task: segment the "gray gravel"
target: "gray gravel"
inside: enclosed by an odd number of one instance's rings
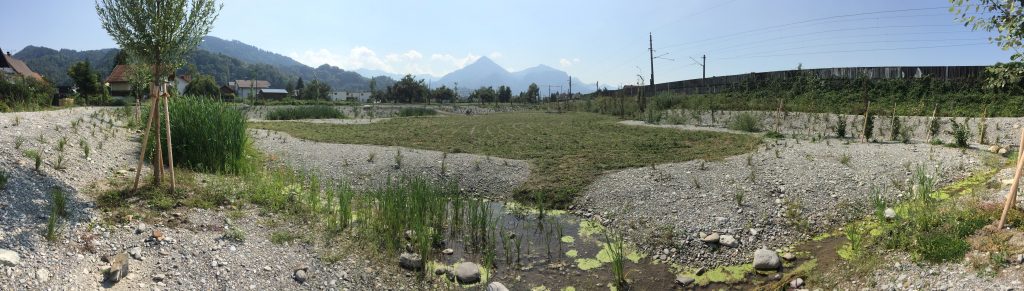
[[[763,129],[777,131],[787,135],[801,135],[808,138],[816,136],[835,137],[835,124],[842,118],[847,120],[847,137],[861,137],[863,130],[864,119],[862,115],[840,115],[824,113],[812,113],[790,112],[781,115],[777,112],[755,111],[714,111],[714,118],[709,111],[671,110],[665,113],[659,124],[684,125],[712,128],[726,128],[736,115],[747,112],[759,118]],[[1015,145],[1019,143],[1021,129],[1024,125],[1024,118],[1013,117],[985,118],[986,144]],[[940,130],[936,138],[946,143],[952,142],[951,129],[951,120],[968,124],[971,132],[969,143],[980,144],[980,132],[981,118],[955,118],[939,116]],[[928,142],[932,138],[928,131],[932,116],[900,116],[899,121],[903,130],[912,132],[911,141]],[[892,125],[891,116],[875,116],[873,137],[881,141],[889,141]]]
[[[108,179],[128,179],[133,176],[139,143],[139,133],[122,127],[105,113],[113,109],[99,108],[75,108],[43,112],[0,113],[0,169],[10,177],[7,185],[0,190],[0,248],[18,253],[21,262],[14,266],[0,266],[0,290],[199,290],[222,289],[273,290],[315,289],[328,290],[392,290],[420,288],[415,278],[374,256],[355,252],[331,253],[327,250],[340,246],[328,246],[315,234],[305,233],[301,223],[283,219],[256,209],[240,209],[241,217],[228,224],[229,209],[181,209],[147,218],[145,227],[140,229],[138,216],[128,223],[112,223],[112,213],[104,213],[95,208],[95,195],[107,188]],[[68,193],[69,220],[60,227],[57,241],[48,242],[43,238],[50,207],[50,189],[57,187]],[[102,281],[102,257],[134,250],[138,250],[141,259],[130,259],[130,274],[115,285]],[[274,245],[268,241],[274,231],[286,231],[306,237],[286,245]],[[68,138],[64,153],[66,170],[55,169],[57,142],[62,135]],[[32,169],[34,163],[21,153],[26,149],[36,149],[43,153],[44,162],[39,173]],[[224,239],[225,229],[238,229],[246,235],[243,243]],[[308,278],[302,285],[292,278],[298,268],[305,268]],[[84,139],[91,147],[90,159],[85,158],[78,139]],[[162,243],[154,243],[150,238],[155,230],[160,231],[165,239]],[[20,149],[14,149],[14,143],[18,136],[26,137]],[[82,120],[76,133],[70,123]],[[330,256],[335,263],[323,261]],[[45,142],[37,141],[41,133]]]
[[[299,169],[315,171],[327,177],[348,182],[354,187],[362,189],[378,187],[387,181],[387,177],[396,178],[404,176],[426,178],[434,181],[447,180],[456,181],[463,192],[495,199],[503,199],[510,198],[513,191],[526,180],[530,173],[528,163],[523,161],[468,154],[446,154],[442,152],[398,147],[321,143],[294,138],[284,133],[262,130],[255,130],[252,135],[256,137],[256,146],[262,151],[279,157],[290,165]],[[401,166],[397,166],[396,155],[401,152]],[[445,173],[441,173],[443,157]]]
[[[694,161],[625,170],[605,175],[589,186],[577,201],[579,212],[598,216],[613,226],[627,232],[645,250],[659,258],[692,266],[710,266],[745,263],[754,250],[763,246],[774,250],[791,245],[814,234],[831,230],[845,222],[869,213],[872,189],[879,189],[885,199],[891,201],[900,199],[904,193],[895,188],[905,186],[917,165],[923,165],[929,173],[936,174],[940,184],[964,177],[981,166],[979,155],[983,153],[922,144],[847,144],[835,139],[814,143],[788,139],[764,145],[752,154],[732,157],[719,161]],[[701,242],[702,234],[717,233],[734,235],[740,242],[736,249]],[[849,156],[848,166],[841,163],[843,155]],[[742,205],[737,204],[737,195],[742,196]]]

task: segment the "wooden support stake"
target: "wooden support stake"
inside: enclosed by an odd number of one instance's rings
[[[1008,213],[1011,208],[1011,206],[1016,204],[1016,196],[1018,189],[1019,183],[1022,173],[1022,167],[1024,167],[1024,129],[1022,129],[1020,143],[1018,153],[1018,159],[1013,180],[1011,186],[1010,192],[1008,194],[999,220],[997,225],[997,229],[1002,229],[1004,225]]]
[[[166,130],[167,152],[169,169],[171,181],[170,188],[173,193],[176,183],[172,148],[171,129],[169,117],[169,100],[170,96],[165,92],[161,95],[164,103],[165,126]]]
[[[148,140],[149,136],[154,120],[156,117],[156,107],[157,103],[155,97],[151,101],[151,109],[149,117],[147,123],[146,131],[144,133],[137,168],[133,189],[132,191],[136,191],[138,188],[141,175],[141,169],[144,162],[144,159],[148,144]]]

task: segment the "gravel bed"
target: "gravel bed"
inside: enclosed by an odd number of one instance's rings
[[[623,170],[605,175],[589,186],[577,201],[576,211],[588,216],[597,216],[624,232],[655,258],[681,263],[688,266],[716,266],[724,264],[749,263],[750,255],[759,247],[778,248],[785,247],[817,233],[828,231],[854,218],[861,217],[871,211],[871,189],[878,189],[887,201],[902,199],[902,192],[895,188],[907,185],[914,169],[920,164],[942,184],[965,177],[982,165],[980,156],[988,153],[921,144],[883,144],[849,143],[833,139],[815,143],[787,139],[765,144],[752,154],[731,157],[720,161],[694,161]],[[702,234],[709,235],[715,233],[734,236],[739,244],[733,248],[702,242]],[[850,157],[847,165],[842,162],[844,156]]]
[[[315,171],[330,178],[347,182],[357,189],[365,189],[379,187],[389,178],[408,177],[422,177],[432,181],[449,180],[457,182],[462,192],[494,199],[508,199],[516,188],[525,182],[530,173],[528,163],[523,161],[468,154],[448,154],[444,160],[445,173],[441,174],[444,152],[396,147],[323,143],[298,139],[284,133],[262,130],[254,130],[255,144],[262,151],[279,157],[290,165],[299,169]],[[401,166],[397,166],[396,154],[401,153]]]
[[[781,115],[777,112],[759,111],[714,111],[714,119],[709,111],[669,110],[663,116],[661,124],[689,125],[699,127],[726,128],[736,115],[743,113],[751,114],[760,119],[763,130],[772,130],[791,135],[835,137],[835,124],[842,118],[847,120],[847,137],[860,137],[863,131],[864,119],[863,115],[842,115],[823,113],[788,112]],[[1018,145],[1021,131],[1024,126],[1024,118],[1014,117],[991,117],[985,119],[986,144],[1009,145]],[[939,116],[940,130],[936,138],[947,144],[953,141],[951,134],[951,120],[968,124],[971,134],[968,142],[976,145],[980,143],[980,132],[981,118],[945,117]],[[910,138],[912,141],[927,142],[932,138],[928,131],[932,116],[898,116],[902,130],[911,132]],[[892,127],[892,116],[879,116],[875,115],[873,137],[880,141],[889,141]]]
[[[108,178],[129,179],[133,177],[140,139],[137,131],[126,129],[104,113],[114,109],[83,107],[41,112],[0,113],[0,170],[8,174],[10,180],[0,191],[0,290],[207,290],[216,289],[279,290],[313,289],[330,290],[395,290],[420,288],[415,278],[397,269],[397,264],[383,263],[375,256],[354,252],[324,253],[327,248],[317,234],[304,233],[302,225],[253,208],[241,211],[242,217],[229,224],[228,210],[179,209],[150,218],[143,227],[137,215],[133,222],[115,223],[94,205],[95,195],[106,188]],[[69,219],[58,227],[58,240],[49,243],[43,236],[50,213],[50,192],[55,186],[68,194]],[[100,267],[109,265],[101,260],[111,255],[136,251],[139,256],[129,259],[129,275],[117,283],[104,282]],[[268,242],[272,232],[281,230],[307,237],[286,245],[278,245]],[[21,152],[28,149],[41,151],[44,162],[39,172],[33,170],[34,163]],[[59,137],[66,137],[64,170],[55,169]],[[225,229],[238,229],[246,235],[243,243],[225,239]],[[87,160],[79,143],[80,138],[90,145],[90,156]],[[306,279],[302,284],[294,278],[298,268],[304,268]],[[18,135],[24,137],[20,149],[13,148]],[[152,241],[154,230],[161,232],[163,240]],[[7,265],[11,252],[17,256],[17,262]],[[77,134],[71,124],[81,119]],[[329,254],[335,264],[321,260]]]

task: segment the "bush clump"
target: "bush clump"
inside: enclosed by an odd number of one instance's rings
[[[336,119],[345,118],[345,115],[335,107],[327,105],[307,105],[305,106],[287,107],[274,109],[266,114],[266,119],[271,120],[287,120],[310,119]]]
[[[760,120],[751,113],[744,112],[737,115],[732,121],[729,125],[729,129],[749,132],[761,132],[761,125]]]
[[[242,112],[223,102],[200,97],[187,96],[171,98],[169,110],[175,166],[183,166],[194,170],[218,173],[239,173],[248,169],[249,164],[246,160],[246,150],[249,145],[246,120]],[[147,156],[152,160],[156,139],[151,132]],[[148,110],[143,110],[144,115],[142,120],[148,120]],[[161,139],[162,146],[166,146],[166,141]],[[166,129],[159,128],[161,134]]]
[[[398,112],[398,116],[404,117],[427,116],[432,116],[437,114],[436,110],[427,108],[415,107],[407,107],[402,109]]]

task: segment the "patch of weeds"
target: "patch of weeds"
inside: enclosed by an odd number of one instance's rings
[[[402,154],[401,149],[399,149],[396,151],[396,155],[394,157],[395,163],[394,168],[396,169],[400,169],[402,165]]]
[[[623,290],[628,290],[628,283],[625,270],[626,251],[624,249],[624,245],[623,238],[613,231],[606,229],[605,235],[606,242],[605,244],[611,261],[609,264],[610,269],[615,286]]]
[[[875,116],[870,110],[865,113],[865,126],[863,135],[865,140],[870,142],[872,140],[874,128],[874,122]]]
[[[57,151],[60,152],[64,152],[68,141],[66,137],[61,137],[58,141],[56,148]]]
[[[79,142],[79,147],[82,149],[84,156],[85,159],[89,159],[90,153],[91,153],[91,149],[88,143],[85,139],[80,139]]]
[[[844,153],[840,156],[839,161],[840,163],[844,165],[849,167],[850,166],[851,158],[847,153]]]
[[[224,239],[233,241],[238,242],[244,242],[246,237],[246,234],[240,229],[236,227],[232,227],[224,231],[223,237]]]
[[[21,148],[24,143],[26,140],[24,137],[19,135],[20,136],[15,137],[14,142],[14,147],[16,150]]]
[[[729,125],[729,129],[748,132],[761,132],[761,121],[756,117],[752,114],[747,112],[743,112],[736,115]]]
[[[9,175],[6,171],[0,170],[0,190],[2,190],[7,184],[9,180]]]
[[[65,192],[59,188],[54,188],[50,191],[51,199],[51,212],[48,219],[46,231],[44,235],[47,241],[55,242],[58,238],[58,230],[63,219],[66,219],[69,215],[67,208],[67,197]]]
[[[781,139],[786,137],[782,134],[776,131],[769,131],[764,134],[765,138]]]
[[[742,207],[745,196],[745,192],[741,190],[737,190],[733,195],[733,200],[736,204],[738,206]]]
[[[792,198],[787,198],[784,204],[785,209],[783,213],[783,217],[788,225],[797,229],[798,231],[805,232],[810,229],[810,223],[804,215],[800,201]]]
[[[283,231],[273,231],[270,236],[270,240],[273,244],[280,245],[291,243],[297,239],[301,238],[301,236],[297,234],[291,232]]]
[[[34,162],[34,168],[36,172],[40,171],[40,169],[42,162],[42,158],[40,153],[36,150],[27,150],[23,152],[24,156],[33,160]]]
[[[962,124],[956,122],[956,121],[952,119],[950,120],[951,130],[949,133],[953,136],[954,140],[954,145],[957,147],[964,148],[968,147],[968,141],[970,134],[970,130],[966,121]]]
[[[376,153],[375,152],[371,152],[368,156],[367,161],[367,163],[374,163],[376,155]]]
[[[54,167],[55,170],[62,170],[66,169],[66,165],[64,164],[65,160],[64,155],[63,153],[59,153],[57,157],[57,159],[53,167]]]

